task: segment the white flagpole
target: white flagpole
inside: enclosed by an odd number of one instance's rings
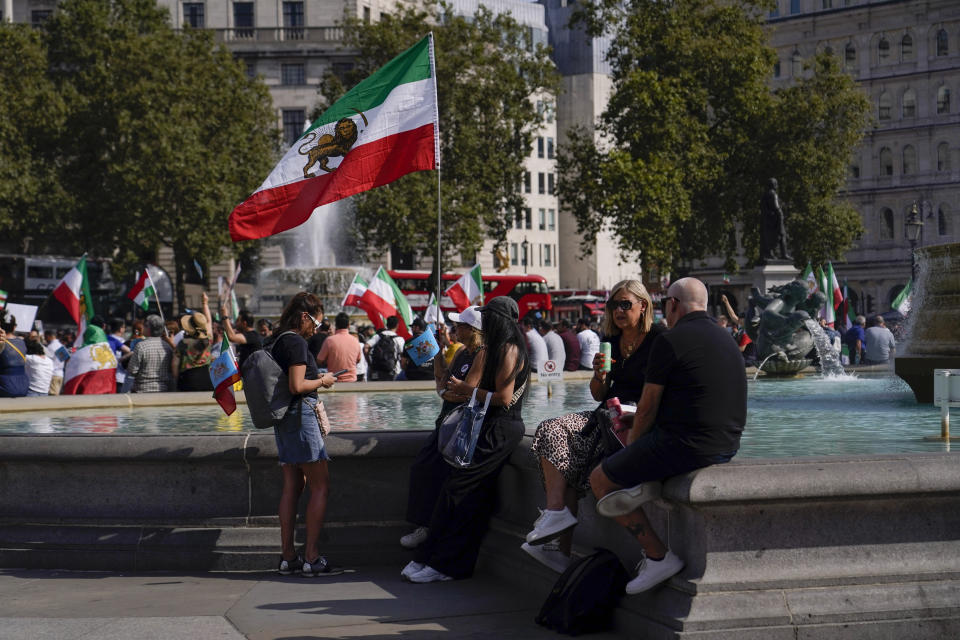
[[[440,146],[439,127],[439,103],[437,94],[436,57],[433,32],[429,32],[431,73],[434,81],[435,105],[435,157],[438,181],[437,191],[438,195],[437,240],[438,249],[437,258],[437,281],[436,285],[437,305],[440,320],[443,320],[441,302],[443,281],[442,276],[442,224],[441,167]]]
[[[169,336],[169,332],[167,330],[164,316],[158,294],[158,290],[151,278],[148,267],[149,266],[145,265],[145,273],[150,286],[153,289],[158,309],[159,314],[164,325],[164,334]]]

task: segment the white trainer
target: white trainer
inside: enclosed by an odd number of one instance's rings
[[[645,503],[659,498],[661,494],[662,483],[658,481],[651,481],[628,488],[622,489],[608,493],[599,499],[596,504],[596,511],[601,515],[607,517],[623,516],[632,512]]]
[[[409,580],[412,575],[421,571],[427,566],[423,563],[421,563],[414,561],[410,561],[403,569],[401,572],[401,578],[405,580]]]
[[[409,576],[409,581],[413,583],[427,583],[453,580],[453,578],[427,565],[423,567],[420,571]]]
[[[572,558],[566,555],[559,550],[559,544],[555,541],[551,541],[539,546],[533,546],[528,543],[523,543],[520,548],[536,560],[548,568],[558,573],[563,573],[572,562]]]
[[[662,560],[656,561],[645,557],[637,566],[637,576],[628,582],[625,588],[627,594],[637,594],[648,590],[663,582],[679,572],[684,566],[684,562],[669,549]]]
[[[401,537],[400,542],[401,546],[407,549],[414,549],[421,545],[427,538],[429,534],[429,530],[428,527],[420,526],[410,533]]]
[[[534,528],[526,535],[526,542],[532,545],[539,545],[557,537],[577,525],[578,521],[566,506],[561,510],[551,510],[547,509],[541,510],[541,514],[534,524]]]

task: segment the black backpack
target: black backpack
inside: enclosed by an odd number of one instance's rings
[[[393,337],[380,332],[379,339],[370,351],[370,360],[371,368],[378,372],[387,372],[392,373],[399,358],[399,350]]]
[[[628,574],[615,554],[606,549],[598,548],[596,552],[573,562],[557,580],[535,620],[538,624],[563,634],[574,635],[611,629],[613,612],[623,592],[628,579]]]

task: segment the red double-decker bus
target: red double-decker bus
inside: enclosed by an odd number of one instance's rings
[[[552,308],[552,299],[545,278],[538,275],[511,275],[498,274],[494,275],[482,275],[485,301],[497,296],[508,296],[517,301],[521,318],[534,311],[549,312]],[[420,271],[392,271],[387,271],[407,298],[413,311],[423,311],[429,302],[430,294],[427,288],[430,272]],[[448,312],[457,310],[448,296],[443,296],[440,303],[443,311]],[[453,284],[462,274],[443,274],[444,290]]]

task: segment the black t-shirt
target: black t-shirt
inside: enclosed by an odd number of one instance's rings
[[[656,420],[657,428],[702,455],[727,454],[737,452],[746,418],[747,385],[742,356],[736,344],[725,330],[717,325],[705,312],[692,312],[682,317],[672,329],[659,336],[652,344],[645,381],[664,386]]]
[[[307,340],[308,348],[311,354],[316,358],[320,351],[325,340],[329,337],[327,333],[316,333]]]
[[[641,343],[629,358],[624,359],[620,347],[621,335],[612,336],[608,339],[611,344],[611,355],[614,361],[606,377],[610,382],[604,400],[617,397],[622,404],[636,404],[641,395],[645,379],[647,365],[652,345],[657,336],[666,331],[665,327],[659,324],[654,324]]]
[[[260,349],[262,345],[260,334],[254,330],[247,330],[242,332],[242,334],[246,340],[246,344],[237,344],[238,365],[242,369],[243,364],[248,356]]]
[[[305,380],[315,380],[319,378],[318,369],[315,358],[310,354],[306,340],[298,334],[289,333],[280,336],[273,345],[267,345],[272,347],[272,355],[284,372],[288,372],[291,366],[302,364],[306,365]],[[316,398],[318,394],[314,391],[303,395]]]
[[[468,373],[478,352],[471,353],[465,347],[458,350],[454,357],[449,369],[448,376],[452,376],[464,381]],[[444,400],[441,410],[441,415],[445,415],[450,411],[461,403]],[[439,353],[437,357],[443,357]]]

